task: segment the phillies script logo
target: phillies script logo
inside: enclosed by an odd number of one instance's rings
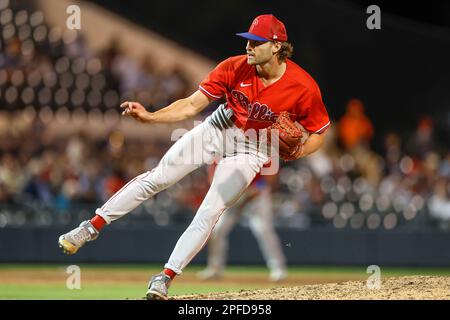
[[[252,120],[261,121],[266,121],[275,122],[278,116],[265,104],[262,104],[258,102],[250,103],[247,96],[241,92],[236,90],[232,90],[232,94],[233,98],[237,100],[238,103],[245,107],[248,113],[248,118]]]

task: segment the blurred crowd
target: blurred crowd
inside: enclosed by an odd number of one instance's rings
[[[112,39],[107,47],[100,52],[91,52],[81,31],[49,26],[45,23],[43,13],[38,10],[30,12],[28,4],[25,8],[15,8],[10,5],[8,0],[1,0],[0,5],[0,23],[1,27],[0,44],[0,103],[2,109],[13,110],[27,105],[38,109],[45,108],[55,109],[66,108],[70,110],[79,109],[101,109],[116,108],[120,101],[129,100],[138,100],[150,108],[159,108],[176,99],[185,96],[192,86],[180,67],[174,66],[170,69],[161,70],[155,67],[153,57],[149,54],[139,62],[130,58],[121,47],[119,38]]]
[[[82,130],[76,134],[62,135],[58,132],[53,132],[42,121],[39,116],[18,120],[13,130],[0,130],[0,216],[3,208],[28,207],[28,211],[49,211],[54,214],[90,211],[85,214],[91,215],[96,206],[100,205],[126,184],[126,182],[145,171],[152,169],[170,146],[172,141],[150,141],[144,136],[139,139],[128,138],[119,130],[112,130],[105,135],[95,137]],[[182,181],[168,192],[160,195],[156,200],[146,204],[144,209],[158,221],[168,224],[169,218],[179,210],[194,210],[200,203],[200,197],[208,187],[204,172],[199,172]],[[0,128],[8,120],[6,114],[0,114]],[[3,220],[14,219],[10,216],[0,218],[0,226]],[[104,125],[99,121],[98,126]]]
[[[363,102],[357,99],[351,99],[347,105],[346,113],[337,121],[327,134],[325,146],[316,153],[291,165],[285,174],[281,173],[281,180],[292,194],[291,212],[307,212],[311,221],[320,221],[319,216],[337,228],[345,228],[392,229],[404,226],[411,228],[435,227],[446,228],[450,227],[450,150],[447,145],[439,145],[433,120],[428,116],[418,117],[416,130],[409,134],[393,132],[388,132],[382,135],[383,145],[380,151],[375,151],[372,142],[375,132],[372,122],[365,114]]]
[[[190,83],[178,67],[162,71],[156,69],[151,55],[140,62],[131,59],[121,49],[117,38],[104,51],[95,53],[89,51],[81,33],[64,31],[46,26],[42,12],[10,7],[9,1],[0,0],[0,178],[0,227],[30,222],[40,213],[42,225],[54,223],[55,216],[62,222],[78,221],[91,216],[95,207],[105,201],[135,176],[154,167],[173,142],[130,138],[119,130],[112,130],[101,136],[94,136],[82,130],[74,135],[59,135],[48,130],[48,120],[43,119],[43,109],[51,115],[54,111],[66,110],[68,114],[95,110],[117,112],[119,101],[136,100],[151,108],[157,109],[188,94],[196,84]],[[408,135],[391,132],[383,135],[383,149],[375,151],[372,142],[377,133],[360,100],[351,99],[343,116],[336,120],[327,132],[325,145],[320,151],[304,159],[282,164],[273,193],[276,224],[299,228],[318,226],[341,228],[393,229],[404,226],[422,228],[427,226],[446,228],[450,227],[450,150],[434,139],[435,128],[432,117],[419,117],[416,130]],[[209,187],[206,170],[199,170],[133,211],[135,218],[121,220],[140,221],[138,217],[161,225],[189,220],[200,204]],[[19,120],[12,127],[11,114]]]
[[[322,226],[359,229],[363,228],[388,230],[404,226],[421,228],[450,226],[450,151],[444,148],[440,149],[433,138],[433,120],[427,116],[418,120],[417,129],[406,140],[393,131],[384,135],[384,152],[375,152],[370,142],[374,134],[374,129],[370,121],[364,114],[362,102],[353,98],[349,103],[348,112],[335,122],[327,132],[324,146],[316,153],[298,161],[282,163],[272,194],[276,224],[299,228]],[[0,130],[0,208],[10,205],[22,206],[26,204],[42,210],[69,213],[84,204],[91,212],[83,212],[88,215],[135,176],[154,167],[173,142],[169,141],[127,137],[120,129],[114,129],[103,135],[94,137],[83,131],[76,134],[62,135],[50,131],[38,116],[24,117],[27,111],[23,110],[24,123],[8,130]],[[201,169],[188,176],[178,183],[137,209],[136,215],[162,225],[178,221],[188,221],[198,208],[209,186],[206,170]],[[0,114],[0,128],[10,121]]]
[[[106,199],[123,185],[125,181],[153,163],[153,158],[161,156],[164,143],[152,143],[140,141],[129,141],[123,146],[123,135],[119,132],[113,132],[96,140],[87,133],[81,132],[74,137],[53,136],[45,126],[55,118],[77,119],[85,122],[91,115],[101,119],[103,113],[115,119],[119,117],[119,101],[132,100],[139,101],[152,111],[188,94],[194,84],[189,81],[181,68],[175,65],[170,68],[158,69],[150,53],[140,61],[130,58],[121,46],[119,37],[112,39],[107,47],[99,52],[91,52],[82,32],[48,25],[41,10],[33,7],[33,2],[0,0],[0,111],[2,115],[0,119],[0,204],[28,205],[25,209],[36,207],[66,209],[72,203],[96,203]],[[9,210],[7,217],[0,215],[0,226],[9,223]],[[17,219],[20,223],[26,219]],[[16,116],[11,120],[11,113]]]

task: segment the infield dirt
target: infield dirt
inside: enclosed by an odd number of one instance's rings
[[[404,300],[442,299],[450,300],[450,277],[426,276],[405,276],[403,277],[392,277],[383,279],[379,289],[369,289],[364,281],[347,281],[347,282],[306,285],[290,287],[281,287],[268,289],[234,292],[177,296],[171,299],[193,299],[226,300],[230,299],[237,300],[331,300]]]

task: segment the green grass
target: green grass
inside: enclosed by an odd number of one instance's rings
[[[365,274],[368,266],[290,266],[288,271],[292,274],[328,274],[332,273],[343,274]],[[450,268],[435,268],[413,267],[385,267],[380,265],[382,273],[388,275],[414,275],[418,274],[423,275],[450,275]],[[100,264],[80,263],[79,266],[90,270],[121,270],[144,271],[153,272],[160,271],[162,265],[140,264]],[[13,263],[0,263],[0,272],[4,270],[39,270],[61,268],[66,268],[69,264],[47,264]],[[227,274],[258,273],[265,274],[268,270],[263,266],[256,265],[236,266],[231,265],[226,268]],[[195,265],[191,265],[185,269],[184,273],[196,272],[202,270],[205,266]]]
[[[9,299],[50,299],[54,300],[77,299],[95,300],[118,299],[141,299],[144,295],[148,277],[161,270],[159,265],[130,264],[79,264],[82,271],[81,289],[69,290],[66,286],[66,279],[70,276],[64,272],[68,265],[54,264],[0,264],[0,300]],[[176,284],[172,286],[170,292],[172,296],[176,295],[245,290],[274,287],[275,285],[263,280],[262,283],[217,282],[212,283],[198,281],[192,276],[204,267],[194,265],[188,267],[185,271],[186,277],[180,277]],[[330,266],[291,266],[289,270],[289,279],[317,279],[332,280],[336,278],[365,279],[370,275],[366,273],[367,266],[356,267]],[[382,277],[409,275],[431,275],[450,276],[450,269],[438,268],[401,268],[380,266]],[[227,268],[226,277],[252,277],[259,276],[263,279],[269,274],[265,266],[231,266]],[[83,280],[83,274],[97,275],[108,275],[97,282],[94,278]],[[127,276],[134,275],[131,280],[121,280],[119,276]],[[12,273],[15,277],[9,278]]]
[[[112,284],[91,284],[82,286],[79,290],[70,290],[65,287],[65,285],[27,285],[23,284],[11,285],[0,285],[0,295],[1,299],[28,299],[26,300],[37,299],[42,300],[49,299],[54,300],[77,299],[99,300],[108,299],[124,299],[127,297],[139,297],[139,292],[142,296],[142,287],[140,288],[136,285],[124,284]]]
[[[134,284],[123,283],[119,284],[92,284],[82,285],[80,289],[69,290],[63,285],[25,285],[21,284],[15,285],[0,285],[0,300],[7,300],[11,299],[16,300],[72,300],[78,299],[85,300],[113,300],[136,299],[140,299],[144,297],[146,288],[146,283]],[[239,291],[243,287],[235,287],[231,286],[217,287],[212,288],[204,285],[192,289],[174,286],[170,291],[170,295],[178,295],[198,293],[231,291]]]

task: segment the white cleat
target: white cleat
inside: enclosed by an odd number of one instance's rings
[[[151,278],[151,279],[148,286],[148,290],[146,294],[146,299],[149,300],[168,300],[168,289],[171,283],[171,278],[167,275],[163,273],[159,273]]]
[[[58,241],[59,247],[63,249],[63,252],[69,255],[75,254],[86,242],[95,240],[98,237],[99,233],[91,223],[89,220],[81,222],[80,226],[67,233],[60,236]]]

